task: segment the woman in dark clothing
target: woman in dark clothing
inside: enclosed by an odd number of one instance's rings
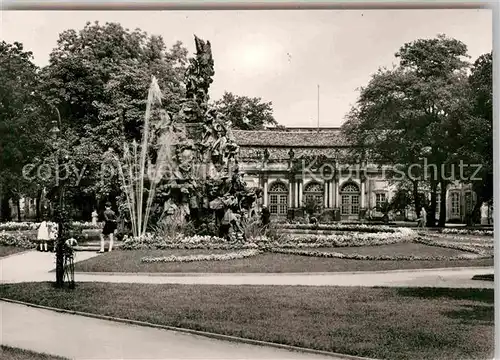
[[[104,212],[104,219],[105,221],[103,230],[101,236],[101,248],[99,252],[104,253],[105,242],[104,237],[109,234],[109,252],[113,251],[112,250],[113,244],[113,236],[115,231],[117,227],[117,220],[115,212],[111,208],[111,202],[106,202],[106,208]]]
[[[270,211],[267,206],[264,205],[262,208],[261,219],[262,226],[265,228],[267,228],[270,223]]]

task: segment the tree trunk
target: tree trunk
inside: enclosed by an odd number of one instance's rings
[[[413,188],[413,192],[415,211],[418,219],[419,216],[420,217],[421,208],[420,199],[418,192],[418,182],[419,181],[415,180],[413,182],[412,180]]]
[[[441,202],[440,200],[439,219],[438,226],[441,227],[445,227],[446,221],[446,200],[447,181],[441,179],[440,184],[440,196]]]
[[[19,195],[17,198],[17,205],[16,203],[17,207],[17,213],[18,221],[20,222],[22,221],[21,212],[21,204]]]
[[[435,227],[436,214],[437,196],[437,182],[433,180],[431,180],[431,195],[430,208],[427,214],[427,226],[430,227]]]
[[[41,188],[39,191],[38,189],[36,200],[36,221],[39,222],[41,221],[41,207],[43,191]]]

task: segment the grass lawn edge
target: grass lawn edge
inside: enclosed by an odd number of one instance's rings
[[[75,275],[102,276],[128,276],[137,277],[141,276],[160,277],[188,277],[229,276],[306,276],[332,275],[381,274],[385,274],[411,272],[453,271],[472,270],[485,270],[494,269],[494,266],[483,266],[463,267],[431,268],[401,269],[387,270],[368,270],[336,272],[337,271],[325,272],[294,272],[272,273],[265,272],[261,273],[245,272],[236,273],[224,272],[139,272],[97,272],[75,271]],[[55,269],[54,269],[49,272],[55,272]]]
[[[240,337],[184,328],[175,327],[166,325],[161,325],[148,322],[127,319],[77,311],[51,307],[0,297],[0,301],[12,303],[61,313],[83,316],[96,319],[110,321],[127,324],[154,328],[191,334],[219,340],[242,343],[251,345],[272,347],[290,351],[313,354],[330,356],[333,358],[339,358],[349,360],[377,360],[370,358],[337,353],[327,351],[317,350],[307,348],[264,341],[244,338]]]
[[[16,252],[14,252],[4,256],[0,256],[0,260],[3,260],[11,257],[18,256],[24,254],[28,252],[35,251],[35,249],[23,249],[25,250],[20,250]]]
[[[71,360],[68,358],[52,354],[44,353],[39,352],[23,348],[19,348],[14,346],[4,345],[3,343],[0,347],[0,354],[7,355],[7,359],[14,359],[18,360],[23,358],[23,356],[29,356],[29,360],[33,360],[37,359],[42,360]],[[12,358],[13,353],[18,355],[14,355]]]

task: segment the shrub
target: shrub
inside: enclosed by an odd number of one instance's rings
[[[36,243],[32,242],[29,237],[25,235],[20,232],[14,233],[7,233],[4,231],[0,233],[0,245],[7,246],[14,246],[29,249],[36,248]]]
[[[373,233],[379,233],[383,232],[387,233],[392,232],[398,232],[402,229],[409,229],[407,228],[396,228],[383,225],[376,225],[354,224],[283,224],[281,225],[276,225],[280,228],[291,229],[298,229],[307,230],[311,229],[320,230],[348,231],[364,232]]]

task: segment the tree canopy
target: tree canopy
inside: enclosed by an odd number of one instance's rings
[[[229,120],[231,120],[232,125],[235,129],[246,130],[261,130],[268,126],[274,126],[279,125],[273,116],[272,102],[264,102],[261,98],[255,97],[239,96],[229,92],[225,92],[220,100],[216,101],[215,104],[216,109]]]
[[[89,23],[80,31],[68,30],[60,34],[57,46],[50,55],[50,63],[42,72],[46,100],[58,108],[63,120],[63,128],[74,133],[74,142],[68,145],[72,148],[72,155],[75,166],[81,171],[86,168],[86,175],[79,185],[79,189],[83,195],[95,195],[105,197],[118,191],[117,179],[108,178],[101,173],[102,156],[110,147],[118,153],[123,150],[123,141],[140,140],[147,95],[151,76],[155,76],[163,91],[165,110],[174,112],[178,111],[185,92],[182,82],[187,60],[187,51],[179,41],[168,51],[161,36],[150,35],[138,29],[131,31],[116,23],[96,24]]]
[[[434,217],[437,190],[439,186],[443,196],[449,183],[459,179],[457,166],[461,161],[467,163],[470,157],[465,155],[468,149],[476,155],[477,162],[483,156],[490,159],[492,152],[487,144],[491,143],[491,133],[483,133],[483,137],[479,136],[478,130],[481,123],[487,121],[488,101],[492,96],[484,82],[488,83],[487,57],[482,57],[476,61],[470,77],[467,48],[462,42],[439,34],[435,39],[420,39],[403,45],[395,55],[400,63],[392,69],[380,69],[372,78],[366,87],[361,88],[359,99],[348,115],[343,130],[353,143],[359,146],[374,163],[397,164],[400,170],[415,180],[414,193],[418,193],[418,181],[430,183],[432,192],[430,219]],[[431,167],[427,174],[422,173],[424,159],[430,164],[436,165],[437,169],[435,173]],[[442,201],[440,211],[440,225],[444,224],[446,209],[446,202]]]
[[[17,199],[24,194],[32,195],[36,185],[26,179],[23,175],[23,167],[27,164],[32,163],[44,150],[47,144],[45,135],[51,118],[54,119],[55,115],[53,111],[43,104],[38,90],[39,84],[39,69],[34,65],[32,53],[24,50],[23,45],[17,42],[11,45],[2,40],[0,44],[0,81],[2,85],[0,91],[0,191],[2,195],[2,217],[9,217],[8,202],[9,198]]]

